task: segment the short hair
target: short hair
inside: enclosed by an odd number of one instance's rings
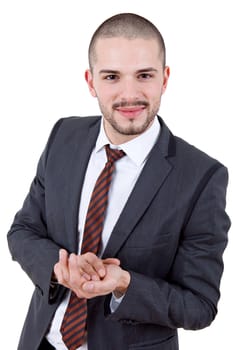
[[[121,13],[111,17],[106,20],[97,28],[92,37],[89,45],[88,54],[89,63],[90,69],[93,69],[93,64],[96,58],[95,47],[96,43],[99,38],[104,38],[123,37],[129,39],[143,38],[146,39],[154,39],[158,42],[163,66],[164,68],[166,64],[166,50],[164,40],[160,32],[154,24],[145,18],[136,14],[132,13]]]

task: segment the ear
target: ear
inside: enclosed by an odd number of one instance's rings
[[[170,69],[167,65],[164,69],[164,75],[163,82],[162,93],[164,93],[167,87],[168,81],[170,74]]]
[[[90,92],[93,97],[97,97],[94,87],[93,82],[93,77],[92,73],[89,69],[85,71],[85,79],[88,85],[89,90]]]

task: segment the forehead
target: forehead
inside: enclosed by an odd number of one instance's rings
[[[95,53],[94,66],[100,68],[104,68],[119,69],[124,67],[133,66],[137,69],[140,69],[140,66],[152,66],[162,64],[161,59],[161,54],[160,49],[158,43],[155,39],[147,39],[141,38],[129,39],[121,37],[115,37],[113,38],[99,38],[96,43],[95,48]]]

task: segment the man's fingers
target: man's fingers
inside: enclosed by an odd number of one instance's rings
[[[80,272],[80,267],[79,269],[77,262],[78,258],[75,254],[71,253],[68,260],[68,264],[70,279],[70,283],[72,286],[76,286],[80,284],[81,275]]]
[[[92,288],[96,292],[101,294],[108,290],[112,288],[110,281],[105,281],[104,285],[95,284],[97,282],[105,279],[107,271],[107,266],[113,265],[117,266],[121,265],[119,259],[113,258],[101,259],[93,253],[89,252],[81,255],[77,255],[73,253],[69,255],[65,249],[61,249],[59,252],[59,259],[58,263],[54,267],[54,272],[59,283],[73,290],[75,289],[79,289],[83,283],[87,283],[85,288],[87,288],[86,292],[92,293]],[[91,282],[95,282],[92,285]]]
[[[54,273],[56,278],[59,283],[60,283],[62,277],[60,265],[61,264],[57,263],[54,265]]]
[[[99,280],[99,279],[104,277],[106,272],[105,269],[103,261],[94,254],[92,253],[88,253],[81,255],[79,259],[79,265],[83,272],[83,273],[87,273],[93,280]]]
[[[67,265],[68,256],[68,252],[64,249],[60,249],[59,254],[59,262],[63,263],[61,264]]]
[[[69,276],[68,259],[68,253],[65,249],[61,249],[59,252],[59,262],[61,267],[61,271],[63,279],[66,283],[69,282]]]
[[[108,294],[114,290],[116,286],[116,281],[113,279],[108,279],[110,280],[102,281],[104,280],[96,281],[89,281],[85,282],[82,286],[82,289],[84,293],[88,293],[90,296],[91,297],[99,295],[104,295]]]
[[[60,284],[67,286],[69,279],[68,259],[68,254],[66,250],[65,249],[61,249],[59,252],[59,260],[54,266],[54,271],[56,278]]]

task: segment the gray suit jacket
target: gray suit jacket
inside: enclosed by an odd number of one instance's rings
[[[179,138],[174,137],[160,117],[161,129],[159,140],[150,153],[149,158],[112,232],[103,257],[119,257],[122,267],[131,273],[131,282],[123,301],[115,312],[111,313],[109,307],[110,296],[94,298],[88,301],[88,350],[95,350],[174,350],[178,350],[177,328],[198,329],[208,326],[216,316],[219,297],[219,287],[223,268],[222,255],[227,243],[227,232],[231,224],[225,210],[225,200],[227,181],[227,171],[224,166]],[[49,284],[54,265],[58,259],[58,251],[62,246],[70,252],[77,252],[79,236],[77,221],[81,191],[86,168],[99,131],[101,117],[88,117],[82,118],[72,117],[58,121],[53,130],[39,162],[36,176],[22,208],[17,214],[8,236],[9,246],[13,259],[19,262],[34,284],[35,289],[19,343],[18,350],[38,350],[56,309],[63,297],[66,288],[60,286],[52,290]]]

